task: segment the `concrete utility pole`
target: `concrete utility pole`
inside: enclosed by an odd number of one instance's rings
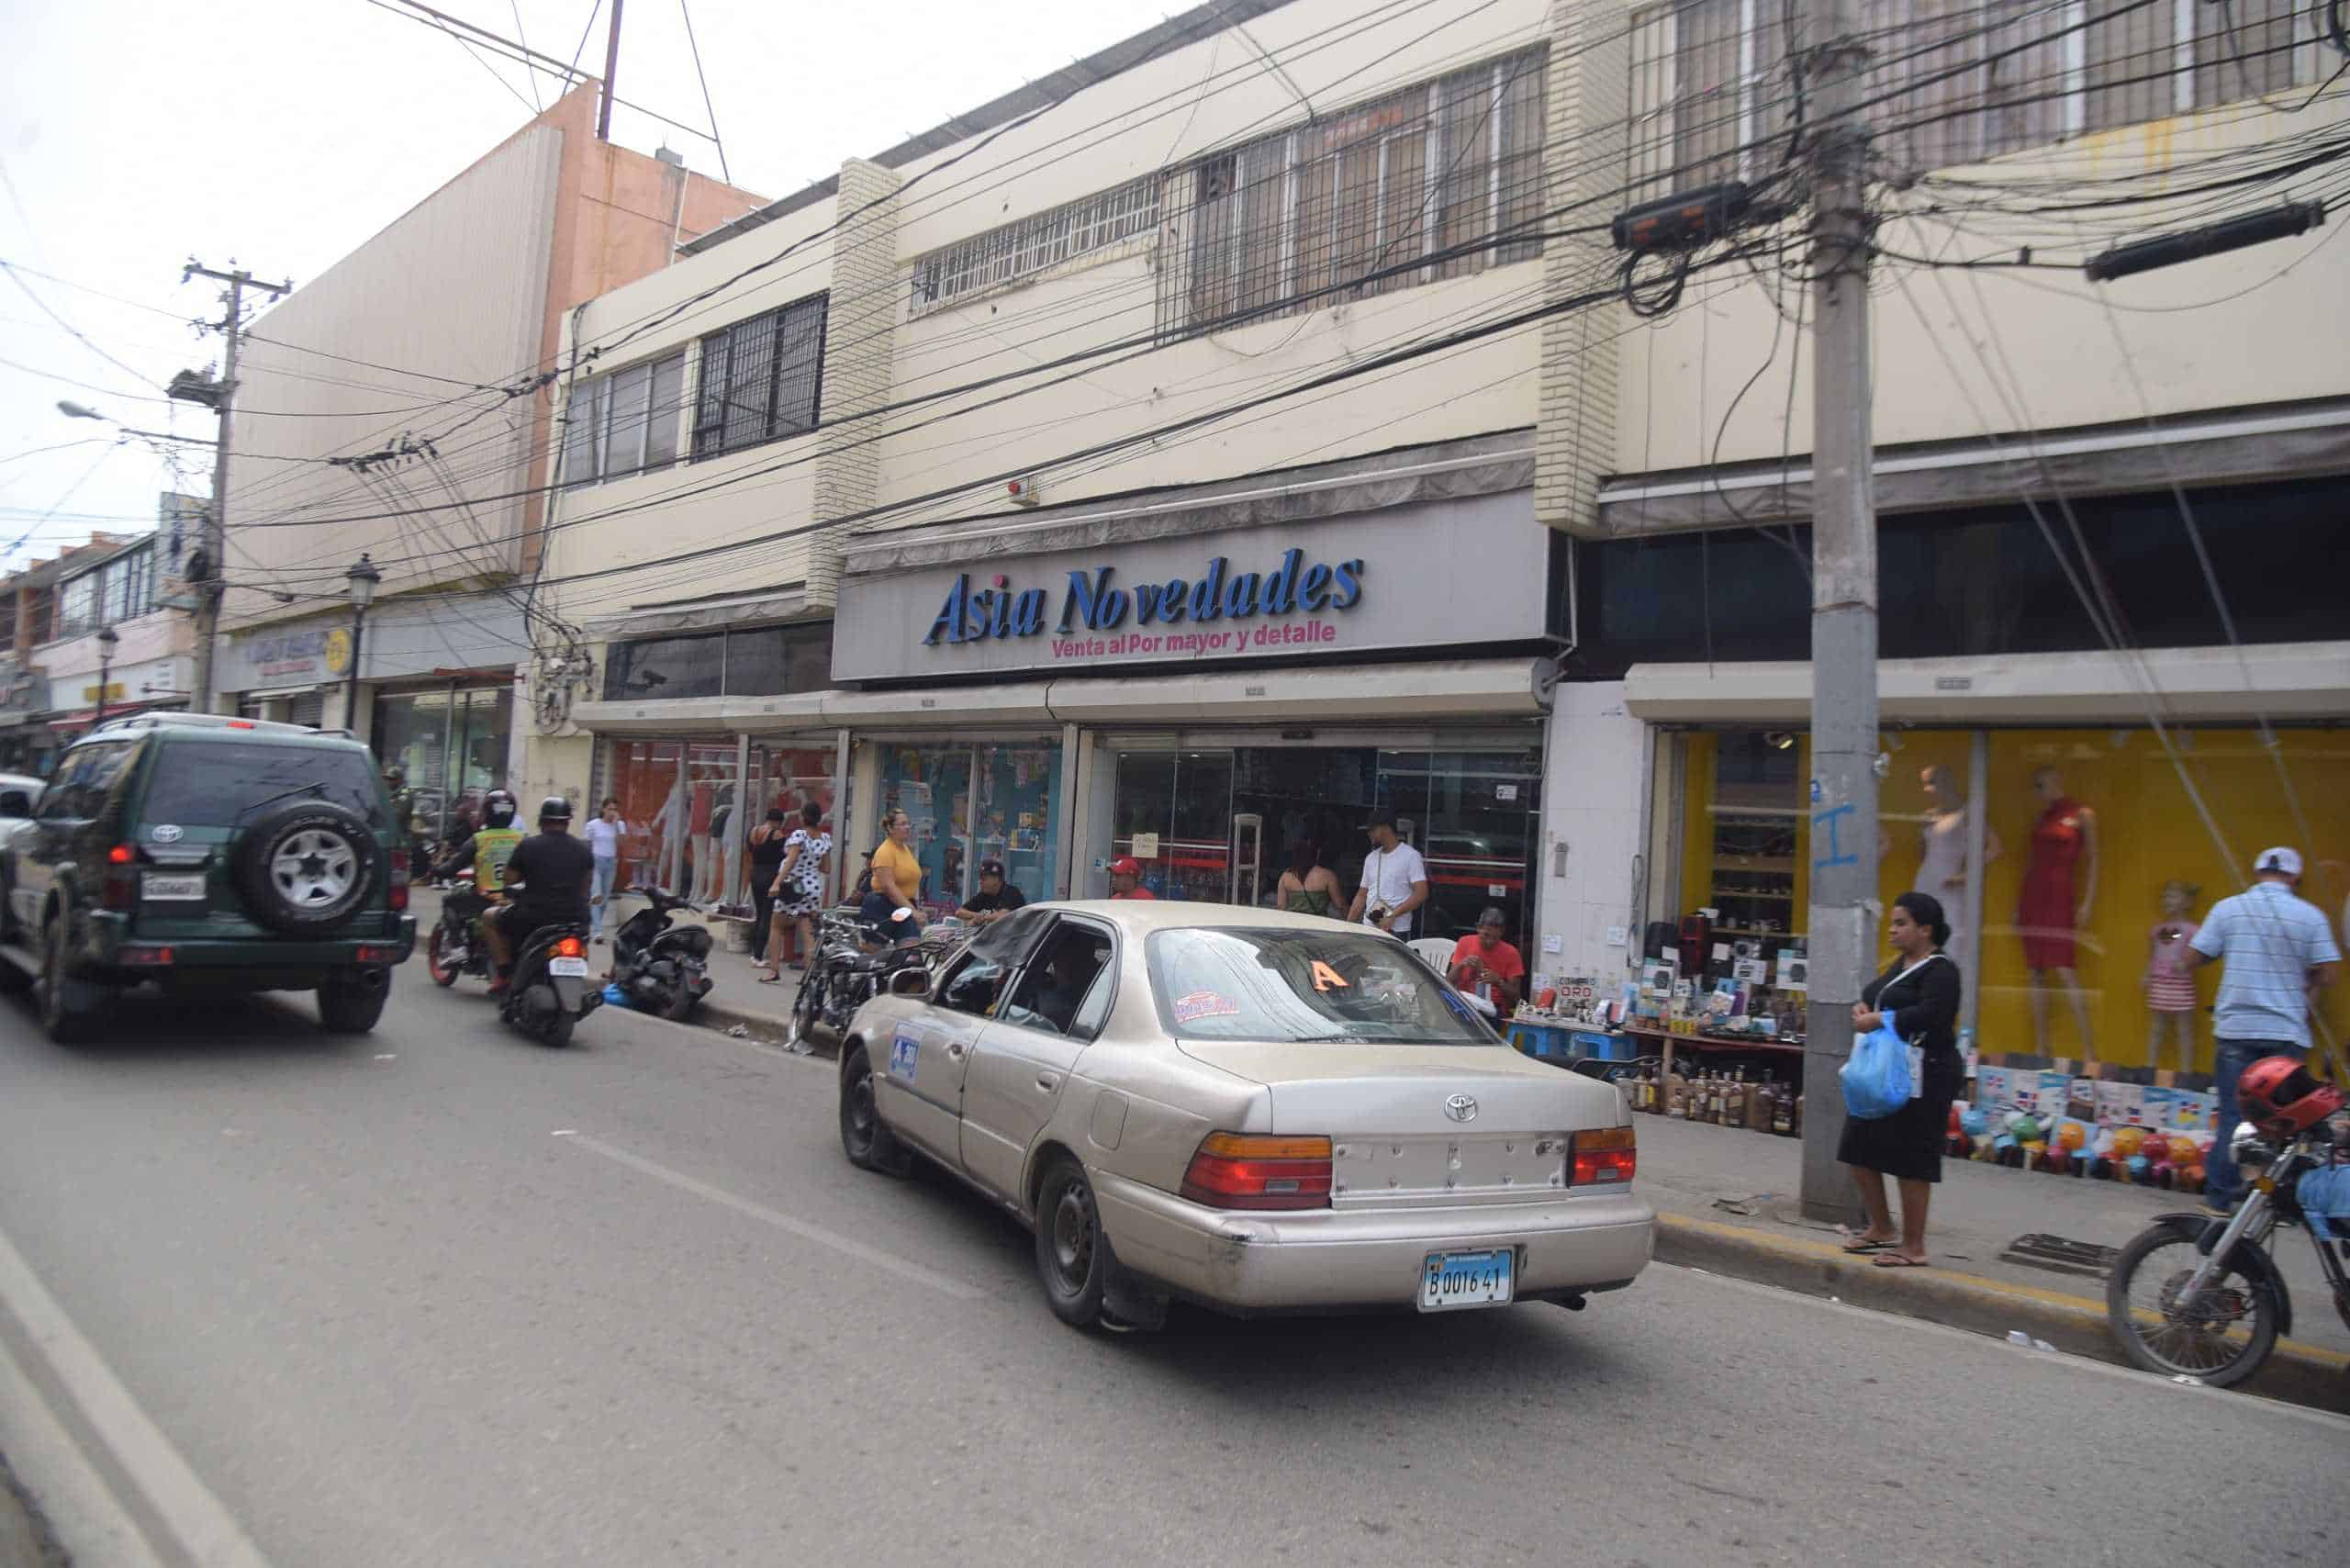
[[[621,23],[622,0],[611,0],[602,94],[597,127],[597,136],[599,140],[609,141]]]
[[[216,711],[215,651],[224,589],[226,519],[229,483],[232,418],[243,317],[242,294],[248,286],[268,293],[274,300],[292,291],[292,283],[272,284],[258,282],[243,268],[224,273],[190,261],[183,276],[203,275],[227,284],[226,312],[218,328],[225,339],[223,367],[214,405],[218,419],[213,498],[206,515],[202,547],[207,565],[207,580],[196,585],[198,594],[194,686],[195,711],[209,713]]]
[[[1810,818],[1809,993],[1801,1206],[1807,1218],[1846,1220],[1859,1213],[1857,1191],[1835,1155],[1846,1118],[1838,1077],[1853,1047],[1852,1008],[1873,968],[1877,926],[1878,574],[1873,482],[1868,281],[1871,222],[1865,205],[1864,170],[1868,134],[1859,111],[1868,59],[1858,0],[1810,0],[1813,47],[1807,64],[1812,192],[1810,264],[1815,277],[1812,770],[1807,793]]]

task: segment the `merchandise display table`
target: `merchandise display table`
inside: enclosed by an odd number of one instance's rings
[[[1662,1056],[1663,1075],[1672,1074],[1676,1052],[1703,1056],[1746,1056],[1777,1058],[1799,1069],[1805,1047],[1799,1043],[1760,1037],[1699,1035],[1680,1035],[1635,1024],[1627,1025],[1623,1032],[1636,1042],[1641,1054],[1653,1050]]]

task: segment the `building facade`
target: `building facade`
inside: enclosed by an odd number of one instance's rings
[[[673,152],[646,157],[596,138],[597,83],[573,91],[352,253],[259,317],[242,349],[231,475],[227,593],[217,657],[219,706],[258,716],[351,728],[372,739],[385,766],[401,767],[433,821],[460,826],[483,790],[507,782],[515,673],[531,651],[529,581],[539,566],[553,441],[556,349],[568,314],[583,302],[669,263],[678,246],[758,206],[761,198],[688,171]],[[349,599],[349,570],[364,554],[383,576],[362,632]]]
[[[894,808],[914,816],[928,902],[951,908],[988,858],[1032,894],[1099,894],[1109,858],[1131,854],[1161,894],[1261,903],[1295,855],[1358,878],[1370,812],[1395,811],[1430,863],[1436,932],[1499,903],[1536,972],[1620,984],[1662,923],[1708,909],[1728,964],[1800,973],[1812,833],[1806,791],[1810,420],[1800,212],[1770,210],[1805,131],[1784,17],[1746,0],[1662,6],[1432,4],[1400,17],[1313,0],[1203,6],[695,241],[677,265],[587,304],[568,327],[565,444],[522,720],[525,786],[620,796],[642,873],[738,898],[743,827],[816,798],[833,811],[845,884]],[[2089,254],[2124,231],[2097,203],[2118,191],[2136,232],[2210,216],[2206,181],[2293,158],[2275,110],[2328,88],[2315,13],[2281,5],[2237,38],[2186,5],[2132,21],[1893,19],[1872,35],[1885,180],[1874,379],[1889,785],[1880,836],[1887,895],[1928,879],[1958,904],[1971,1017],[2009,1048],[2143,1056],[2134,965],[2167,881],[2233,887],[2221,847],[2302,841],[2316,860],[2350,864],[2325,789],[2350,654],[2322,606],[2275,588],[2315,581],[2343,527],[2345,264],[2316,235],[2113,286],[2016,262]],[[1734,241],[1627,263],[1607,220],[1643,199],[1735,180],[1751,214]],[[2225,795],[2224,832],[2164,863],[2192,798]],[[2059,868],[2098,896],[2057,924],[2039,904]]]

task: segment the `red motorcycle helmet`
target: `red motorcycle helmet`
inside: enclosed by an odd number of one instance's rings
[[[2238,1082],[2242,1115],[2264,1135],[2279,1139],[2290,1139],[2322,1122],[2344,1107],[2344,1097],[2339,1089],[2311,1075],[2301,1061],[2291,1056],[2279,1055],[2259,1059],[2244,1070]]]

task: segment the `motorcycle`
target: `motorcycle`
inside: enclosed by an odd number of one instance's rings
[[[2326,1222],[2304,1212],[2300,1197],[2302,1181],[2340,1162],[2350,1163],[2350,1130],[2338,1116],[2285,1142],[2266,1137],[2249,1122],[2236,1127],[2232,1146],[2241,1170],[2261,1171],[2233,1215],[2223,1220],[2198,1213],[2161,1215],[2121,1250],[2108,1277],[2108,1327],[2133,1362],[2145,1370],[2224,1388],[2255,1373],[2280,1337],[2291,1331],[2291,1303],[2286,1282],[2270,1254],[2270,1241],[2281,1225],[2300,1224],[2308,1230],[2339,1315],[2350,1325],[2350,1237],[2328,1238]]]
[[[441,916],[431,934],[426,951],[428,972],[438,986],[450,989],[462,974],[487,979],[490,976],[492,959],[476,926],[479,918],[490,902],[476,890],[474,869],[467,868],[454,872],[452,888],[444,896]]]
[[[648,907],[631,916],[615,933],[613,980],[638,1007],[678,1022],[688,1020],[714,985],[707,972],[712,940],[707,927],[675,924],[672,912],[691,907],[690,902],[655,888],[633,888],[627,890],[650,900]]]
[[[519,951],[509,987],[500,1000],[500,1017],[506,1024],[555,1048],[569,1045],[577,1022],[602,1004],[602,988],[588,981],[587,955],[589,934],[586,924],[560,924],[540,927],[531,934]]]
[[[869,923],[860,918],[857,906],[844,906],[820,914],[815,956],[800,982],[787,1033],[786,1047],[798,1055],[813,1051],[819,1028],[839,1037],[859,1008],[883,991],[890,976],[907,968],[929,968],[943,947],[927,932],[920,942],[902,943],[892,939],[891,927],[912,917],[908,910],[894,911],[889,923]]]

